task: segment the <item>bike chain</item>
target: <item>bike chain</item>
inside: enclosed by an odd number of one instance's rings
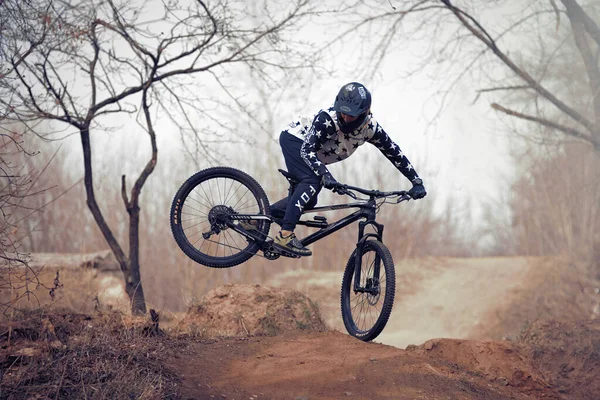
[[[293,258],[297,258],[300,257],[292,253],[286,254],[277,252],[273,252],[269,250],[266,250],[272,254],[277,255],[277,257],[268,256],[262,255],[255,253],[252,255],[257,255],[266,259],[270,260],[274,260],[281,256]],[[208,239],[205,239],[206,241],[234,249],[235,249],[241,252],[252,253],[248,251],[234,246]],[[271,243],[274,242],[274,238],[271,237],[267,234],[259,230],[253,231],[263,236],[265,244],[270,238]],[[261,248],[258,249],[264,252],[265,254],[265,250]],[[244,236],[245,239],[248,240],[248,238]]]
[[[251,252],[237,247],[226,244],[212,240],[208,239],[205,239],[205,241],[219,245],[220,245],[234,249],[238,250],[241,252],[247,253],[251,253]],[[268,257],[263,256],[265,255],[262,255],[255,253],[252,255],[256,255],[263,258],[268,259]]]

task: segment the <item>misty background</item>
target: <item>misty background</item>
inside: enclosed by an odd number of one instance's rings
[[[510,68],[464,25],[448,5],[439,1],[285,2],[269,1],[211,1],[208,5],[224,9],[223,22],[235,26],[241,37],[288,15],[291,9],[301,10],[289,23],[256,44],[257,54],[274,64],[224,63],[206,72],[179,76],[172,90],[178,93],[152,97],[151,114],[158,152],[157,163],[140,193],[140,273],[148,308],[181,311],[212,288],[225,283],[265,283],[272,275],[297,268],[341,272],[355,244],[357,229],[354,225],[312,246],[313,257],[294,260],[267,261],[257,257],[236,268],[222,270],[208,269],[189,260],[178,248],[170,232],[169,213],[175,191],[192,174],[209,166],[226,165],[246,171],[263,186],[272,204],[287,193],[286,181],[276,170],[285,167],[277,139],[283,127],[300,116],[310,116],[331,105],[339,88],[348,81],[361,81],[373,94],[373,115],[405,153],[423,179],[428,195],[423,200],[382,207],[378,220],[386,226],[384,239],[396,261],[425,257],[560,256],[585,266],[576,270],[579,278],[592,288],[600,277],[600,183],[598,91],[593,81],[600,45],[590,33],[585,40],[594,62],[586,64],[576,26],[566,11],[571,1],[466,1],[455,4],[478,21],[503,53],[534,80],[594,124],[596,131],[587,131]],[[26,196],[27,207],[4,216],[9,225],[18,225],[19,252],[86,253],[109,248],[86,204],[81,138],[78,129],[55,119],[12,117],[8,111],[1,122],[4,134],[22,133],[23,146],[35,155],[23,162],[22,173],[31,174],[35,196]],[[122,175],[135,180],[152,154],[138,94],[124,100],[122,106],[132,112],[116,112],[99,117],[90,128],[95,195],[107,223],[127,253],[129,228],[121,190]],[[350,159],[329,168],[339,182],[381,190],[409,189],[410,183],[372,146],[364,145]],[[184,1],[152,1],[114,5],[146,30],[139,42],[149,44],[169,30],[167,8],[191,6]],[[77,102],[90,102],[90,87],[79,67],[65,62],[56,65]],[[593,21],[598,21],[600,9],[598,2],[578,1]],[[107,40],[113,54],[131,53],[123,39]],[[135,74],[126,70],[114,71],[116,81],[126,88]],[[318,203],[342,202],[346,199],[323,190]],[[586,132],[589,138],[576,137],[544,121]],[[91,1],[109,19],[106,2]],[[3,108],[16,98],[4,96]],[[330,221],[344,212],[327,214]],[[9,83],[2,90],[15,90]]]

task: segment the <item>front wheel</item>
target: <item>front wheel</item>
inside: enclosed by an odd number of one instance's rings
[[[354,251],[347,264],[343,278],[341,292],[341,309],[344,324],[349,334],[364,341],[370,341],[376,338],[383,330],[388,320],[392,310],[395,293],[395,271],[392,257],[388,249],[381,241],[369,240],[363,244],[358,277],[357,276],[356,259],[358,250]]]

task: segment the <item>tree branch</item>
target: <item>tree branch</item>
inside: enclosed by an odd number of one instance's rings
[[[574,1],[566,0],[562,1],[567,7],[567,15],[570,21],[574,36],[575,42],[584,62],[590,85],[591,94],[593,99],[594,107],[594,112],[596,123],[596,129],[592,131],[595,138],[600,141],[600,70],[597,62],[588,44],[585,33],[585,27],[584,16],[587,16]]]
[[[595,22],[575,0],[560,0],[565,6],[567,10],[567,16],[568,14],[570,19],[572,15],[576,19],[582,22],[585,29],[597,44],[600,47],[600,28]]]
[[[494,41],[486,30],[478,23],[474,22],[475,26],[468,22],[476,20],[465,12],[451,4],[450,0],[439,0],[446,5],[448,9],[452,11],[462,24],[477,38],[481,41],[518,76],[526,82],[529,86],[575,121],[587,128],[590,132],[594,132],[595,128],[594,123],[560,100],[538,82],[526,71],[518,66],[505,54],[499,49]]]
[[[491,106],[494,110],[500,111],[508,115],[512,116],[529,121],[534,122],[552,128],[579,139],[582,139],[591,143],[596,147],[600,147],[600,141],[595,140],[592,136],[586,134],[574,128],[568,127],[548,120],[540,117],[524,114],[514,110],[508,109],[496,103],[492,103]]]

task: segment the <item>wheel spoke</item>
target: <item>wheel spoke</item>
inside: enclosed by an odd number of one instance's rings
[[[181,206],[180,225],[185,237],[195,250],[207,256],[221,258],[233,257],[246,251],[254,243],[227,225],[229,220],[228,215],[235,213],[262,213],[261,204],[250,188],[242,181],[226,176],[220,176],[207,179],[196,184],[184,199]],[[211,232],[210,239],[205,238],[202,234]],[[262,230],[270,224],[264,222],[260,226]]]
[[[214,201],[211,196],[209,196],[203,186],[205,182],[203,182],[201,183],[195,188],[194,187],[194,192],[198,193],[199,194],[196,189],[199,188],[201,189],[204,194],[205,197],[204,198],[209,204],[209,208],[211,208],[215,206]]]
[[[355,327],[358,333],[363,334],[367,333],[375,327],[379,320],[383,312],[386,298],[386,273],[381,256],[373,249],[369,249],[362,254],[361,268],[360,287],[365,292],[354,292],[352,275],[348,284],[349,293],[349,308],[348,312]]]

